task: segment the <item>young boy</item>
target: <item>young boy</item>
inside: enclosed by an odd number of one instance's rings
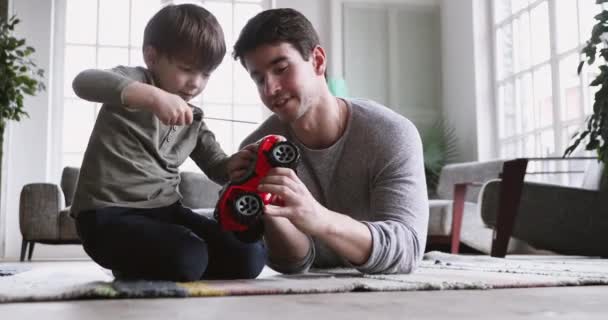
[[[180,180],[178,167],[189,157],[215,182],[222,184],[241,175],[249,163],[252,152],[243,150],[228,158],[202,120],[202,111],[186,103],[203,90],[210,74],[221,63],[226,51],[223,33],[215,17],[204,8],[194,5],[170,5],[159,11],[148,23],[144,31],[143,54],[147,68],[117,67],[111,70],[85,70],[74,79],[73,86],[77,95],[83,99],[103,103],[84,156],[71,213],[76,219],[77,228],[85,250],[92,259],[118,276],[127,278],[178,281],[192,281],[204,278],[255,278],[262,270],[265,260],[265,248],[260,241],[250,243],[239,241],[234,234],[221,231],[217,222],[201,216],[182,206],[177,188]]]

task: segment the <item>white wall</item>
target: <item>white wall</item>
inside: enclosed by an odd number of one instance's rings
[[[18,259],[21,245],[21,235],[19,229],[19,196],[22,186],[28,183],[51,181],[50,164],[51,145],[50,141],[53,111],[51,101],[52,84],[48,80],[51,74],[52,42],[53,1],[24,0],[10,2],[11,15],[15,14],[21,19],[21,23],[17,25],[16,33],[18,37],[26,39],[28,45],[32,46],[37,50],[34,57],[39,67],[45,69],[47,90],[33,97],[26,97],[24,102],[26,111],[31,115],[18,123],[14,122],[9,122],[5,143],[5,151],[3,184],[2,193],[2,214],[4,218],[4,222],[2,226],[4,243],[3,251],[0,256],[8,260]],[[68,256],[75,257],[84,257],[84,251],[78,246],[48,246],[37,244],[34,253],[34,259]]]
[[[465,161],[486,160],[494,157],[496,153],[494,145],[495,139],[490,133],[495,126],[492,110],[493,100],[491,94],[491,60],[489,59],[491,39],[484,24],[489,4],[487,0],[441,0],[442,68],[443,110],[446,118],[454,128],[458,141],[458,161]]]

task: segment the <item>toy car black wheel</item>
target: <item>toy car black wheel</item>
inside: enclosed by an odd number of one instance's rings
[[[238,222],[245,225],[249,225],[255,222],[262,213],[263,211],[263,204],[262,200],[260,196],[254,193],[243,193],[235,198],[233,205],[233,211],[235,219]]]
[[[300,154],[298,148],[292,143],[288,141],[282,141],[275,144],[272,148],[269,153],[269,159],[271,164],[276,167],[285,167],[295,169],[299,160]]]

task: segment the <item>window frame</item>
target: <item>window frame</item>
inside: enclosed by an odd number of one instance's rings
[[[510,12],[498,22],[496,16],[496,4],[498,0],[492,0],[490,7],[490,26],[492,38],[492,61],[494,106],[493,111],[497,124],[495,137],[497,146],[496,151],[498,156],[502,158],[528,156],[561,156],[569,143],[567,137],[569,127],[575,125],[582,126],[588,114],[591,99],[587,86],[587,77],[585,73],[578,77],[578,87],[580,91],[579,102],[581,110],[580,116],[572,119],[566,119],[563,115],[562,88],[561,82],[560,64],[562,60],[574,54],[580,60],[580,55],[576,55],[583,47],[586,40],[585,35],[581,35],[581,27],[580,0],[576,0],[577,12],[577,46],[559,52],[557,46],[559,31],[557,25],[558,14],[555,0],[541,0],[529,1],[527,5],[514,12]],[[543,4],[545,1],[548,7],[549,37],[550,50],[548,59],[535,63],[530,60],[530,65],[517,71],[515,64],[517,53],[515,49],[515,42],[516,38],[512,30],[511,36],[513,43],[513,72],[499,79],[499,51],[498,34],[500,29],[505,26],[510,26],[513,31],[513,23],[524,14]],[[516,133],[506,136],[500,136],[505,124],[503,111],[501,110],[500,91],[505,84],[511,84],[513,88],[513,104],[516,109],[521,108],[517,100],[518,95],[516,86],[520,77],[529,73],[532,77],[530,90],[534,92],[534,72],[547,65],[551,73],[551,85],[552,121],[550,125],[540,127],[535,124],[532,130],[524,130],[516,127]],[[535,137],[535,146],[542,145],[540,134],[546,130],[552,130],[554,150],[549,154],[544,154],[535,147],[534,154],[527,154],[525,150],[525,139],[529,137]],[[503,148],[510,143],[514,143],[516,147],[515,154],[505,154]],[[533,98],[531,104],[531,108],[536,108],[537,101]],[[530,28],[534,25],[530,22]]]

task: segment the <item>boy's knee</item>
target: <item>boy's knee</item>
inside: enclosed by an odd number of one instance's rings
[[[257,278],[262,271],[265,265],[266,261],[267,254],[265,246],[260,242],[253,244],[247,249],[245,254],[241,255],[241,260],[235,271],[235,278],[246,279],[252,279]]]
[[[208,254],[206,244],[202,241],[185,244],[174,252],[173,256],[169,258],[170,260],[169,264],[171,269],[170,273],[174,276],[173,280],[187,282],[200,280],[208,265]]]

